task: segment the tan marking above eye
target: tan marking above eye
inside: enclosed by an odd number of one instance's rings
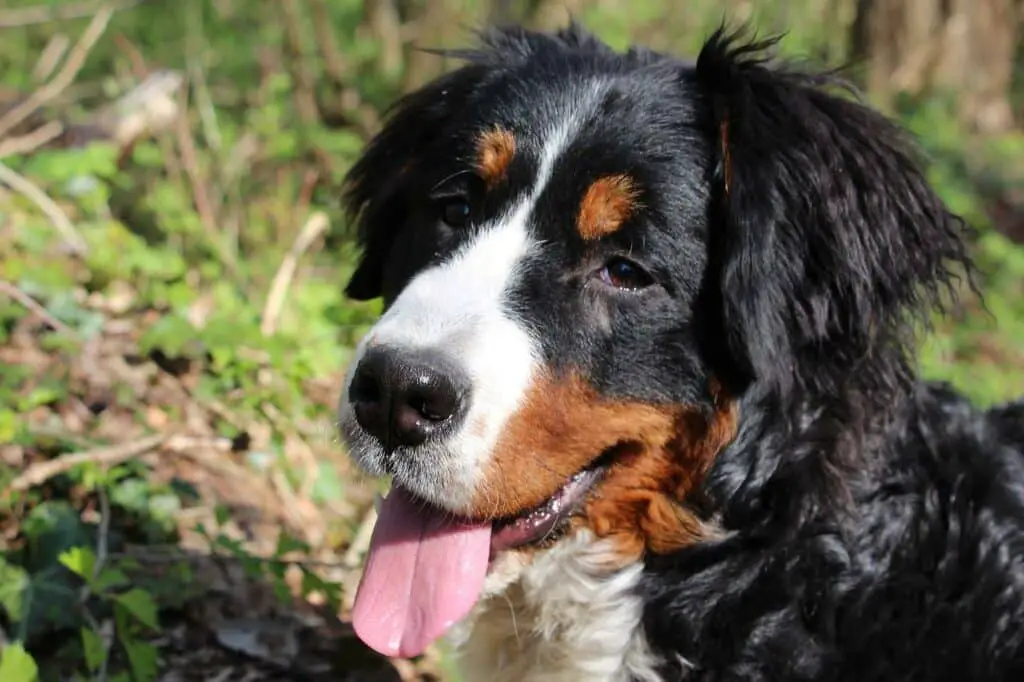
[[[500,128],[494,128],[481,134],[477,143],[477,169],[488,187],[495,185],[504,178],[515,154],[516,142],[514,135],[510,131]]]
[[[585,193],[581,202],[577,222],[577,231],[584,240],[591,241],[607,236],[619,230],[627,219],[633,214],[638,207],[639,190],[633,179],[627,175],[621,174],[602,177],[592,183]]]

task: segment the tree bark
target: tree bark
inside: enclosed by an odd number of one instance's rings
[[[1009,96],[1024,11],[1024,0],[858,0],[857,15],[853,25],[851,42],[855,59],[867,64],[866,88],[884,103],[889,103],[895,94],[904,92],[915,95],[930,91],[945,91],[956,95],[959,118],[973,130],[984,133],[996,133],[1012,128],[1014,118]]]

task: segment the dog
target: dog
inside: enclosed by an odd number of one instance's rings
[[[339,429],[355,463],[370,476],[391,476],[351,615],[356,633],[369,647],[391,657],[416,657],[437,640],[447,640],[468,682],[660,682],[672,680],[1024,680],[1024,400],[981,411],[948,386],[918,378],[914,342],[936,311],[947,311],[965,287],[977,290],[969,226],[946,208],[925,179],[917,149],[900,127],[862,102],[837,73],[800,68],[774,56],[776,42],[721,27],[690,62],[640,47],[616,52],[577,23],[550,34],[514,26],[482,30],[478,47],[449,52],[461,65],[398,101],[346,177],[343,197],[363,250],[345,291],[353,300],[383,299],[384,313],[357,346],[340,402]]]

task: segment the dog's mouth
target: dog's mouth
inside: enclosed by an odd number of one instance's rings
[[[580,471],[543,503],[518,515],[499,519],[492,523],[491,544],[491,557],[502,551],[540,543],[556,538],[565,524],[579,508],[589,492],[600,479],[605,467],[595,466]]]
[[[557,537],[603,475],[605,468],[600,461],[577,473],[543,503],[512,517],[481,520],[461,519],[419,499],[399,485],[394,485],[380,507],[363,575],[353,608],[352,621],[358,635],[367,644],[384,655],[407,657],[418,655],[470,611],[480,596],[492,561],[501,552],[529,545],[538,545]]]

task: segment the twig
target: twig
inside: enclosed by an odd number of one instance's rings
[[[6,184],[13,190],[23,195],[37,206],[49,219],[75,254],[83,254],[88,250],[86,242],[76,230],[70,220],[61,208],[40,189],[30,181],[0,162],[0,183]]]
[[[377,520],[377,511],[375,506],[371,505],[367,510],[356,533],[353,538],[343,558],[343,563],[346,567],[353,568],[359,566],[363,555],[368,551],[372,537],[372,532]]]
[[[264,336],[273,335],[276,331],[279,317],[286,295],[294,276],[299,260],[317,238],[325,232],[329,226],[328,218],[323,212],[317,211],[308,218],[288,253],[283,260],[275,276],[263,311],[261,323],[261,331]]]
[[[365,17],[373,36],[379,43],[377,67],[381,72],[390,76],[399,73],[403,65],[404,57],[404,47],[401,31],[401,18],[396,0],[368,0],[365,4]],[[445,21],[450,22],[449,9],[440,5],[428,3],[423,14],[439,19],[443,16],[448,17]]]
[[[58,121],[50,121],[31,132],[22,136],[6,138],[0,142],[0,159],[16,155],[27,155],[61,136],[64,132],[64,125]]]
[[[178,149],[180,153],[181,165],[190,183],[195,207],[211,244],[226,267],[235,275],[237,264],[232,255],[226,251],[218,233],[217,220],[207,187],[207,182],[201,177],[196,149],[187,113],[188,109],[188,87],[181,90],[181,114],[178,119],[177,134]]]
[[[111,5],[106,5],[97,12],[72,50],[65,64],[54,78],[17,106],[8,111],[0,120],[0,138],[4,137],[8,132],[42,106],[57,96],[72,83],[81,69],[88,55],[106,28],[114,11]]]
[[[293,82],[293,99],[300,121],[306,126],[316,124],[319,119],[319,107],[315,92],[315,76],[303,48],[306,43],[302,23],[302,10],[298,0],[279,0],[278,5],[283,23],[283,33],[284,51],[286,56],[285,65]]]
[[[22,492],[43,483],[80,465],[87,463],[110,466],[132,459],[159,447],[167,441],[169,436],[161,434],[147,437],[131,442],[105,448],[63,455],[54,459],[34,464],[10,483],[8,490]]]
[[[32,72],[33,79],[38,82],[44,82],[51,76],[65,54],[70,44],[70,40],[66,34],[62,33],[57,33],[48,42],[37,62]]]
[[[14,284],[4,280],[0,280],[0,293],[5,294],[39,317],[44,322],[56,331],[74,337],[78,336],[73,330],[55,317],[39,303],[28,294],[23,291]]]
[[[312,15],[314,33],[321,57],[325,74],[336,86],[341,87],[346,85],[346,77],[352,70],[339,46],[334,32],[335,28],[328,10],[326,0],[308,0],[307,5]]]
[[[94,2],[80,2],[68,4],[51,4],[6,10],[0,13],[0,29],[20,27],[53,21],[70,20],[88,16],[97,11],[98,3]],[[114,11],[129,9],[145,3],[150,0],[116,0],[109,4]]]

